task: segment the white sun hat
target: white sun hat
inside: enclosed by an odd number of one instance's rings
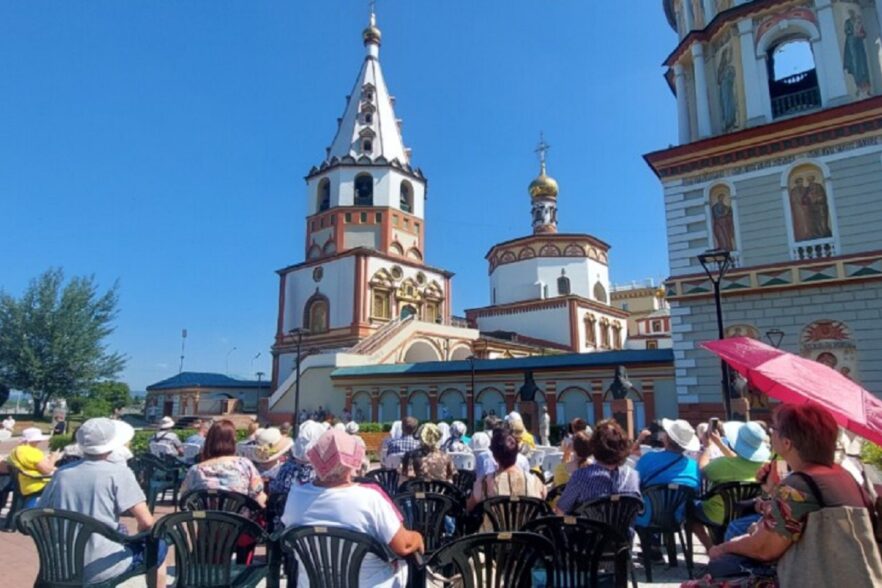
[[[662,428],[671,440],[686,451],[698,451],[700,448],[700,443],[697,435],[692,425],[682,419],[675,420],[664,418],[661,421]]]
[[[23,430],[21,437],[21,442],[28,443],[44,441],[49,439],[49,435],[44,435],[40,429],[35,427],[31,427]]]
[[[122,448],[133,439],[135,431],[129,424],[121,420],[112,420],[108,418],[94,418],[86,421],[78,430],[76,434],[76,440],[84,454],[96,455],[113,452]]]
[[[175,424],[174,420],[170,416],[165,416],[160,420],[157,427],[161,430],[173,428]]]

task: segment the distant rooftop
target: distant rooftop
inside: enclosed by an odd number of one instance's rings
[[[656,288],[655,281],[653,278],[647,278],[640,281],[634,281],[624,284],[617,284],[611,285],[611,292],[624,291],[646,288]]]
[[[253,380],[240,380],[222,374],[195,372],[184,372],[148,386],[146,391],[202,387],[200,388],[269,388],[270,384],[268,380],[259,381]]]

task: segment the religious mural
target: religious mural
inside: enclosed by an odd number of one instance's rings
[[[719,185],[711,188],[709,195],[709,204],[712,234],[713,248],[731,251],[737,251],[735,232],[734,215],[730,190],[727,185]]]
[[[835,5],[835,16],[838,26],[842,50],[842,63],[847,85],[850,93],[858,98],[869,97],[872,93],[872,84],[868,51],[868,42],[872,47],[872,40],[868,40],[860,4],[856,2],[839,0]]]
[[[824,182],[823,174],[820,169],[812,165],[803,165],[796,168],[791,172],[788,183],[788,189],[789,203],[794,240],[800,242],[832,237],[832,232],[828,198]]]
[[[840,321],[826,319],[816,321],[808,325],[803,329],[800,339],[800,355],[809,358],[824,364],[851,379],[857,379],[857,348],[850,329],[846,324]]]
[[[741,58],[739,38],[735,27],[731,27],[714,40],[712,44],[714,59],[710,64],[714,69],[708,74],[713,76],[716,82],[716,93],[720,126],[721,132],[729,132],[743,127],[746,116],[744,109],[745,102],[742,85],[740,81],[743,77],[741,71]]]

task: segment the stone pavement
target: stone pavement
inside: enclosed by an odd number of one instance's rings
[[[0,533],[0,567],[3,571],[2,586],[12,588],[23,588],[32,586],[38,570],[38,559],[35,546],[29,538],[17,533]],[[653,565],[653,583],[646,583],[641,564],[637,561],[637,574],[639,587],[674,588],[687,579],[685,564],[682,554],[679,554],[679,565],[675,568],[666,569],[662,564]],[[695,566],[703,566],[708,562],[703,548],[695,539]],[[133,578],[121,585],[125,588],[146,588],[145,578]],[[157,506],[157,515],[161,516],[172,511],[169,505]],[[134,520],[126,517],[123,522],[134,532]],[[171,583],[174,572],[173,566],[169,571],[169,581]],[[283,580],[282,587],[287,584]],[[1,513],[5,516],[5,510]]]

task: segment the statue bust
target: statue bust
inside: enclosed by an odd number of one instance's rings
[[[525,374],[525,378],[524,383],[519,390],[520,401],[531,402],[535,400],[536,393],[540,391],[535,382],[532,370],[528,370]]]
[[[624,399],[628,397],[629,393],[633,393],[638,399],[642,399],[640,392],[628,379],[627,368],[621,365],[616,367],[614,380],[606,392],[605,397],[612,396],[613,399],[618,400]]]

